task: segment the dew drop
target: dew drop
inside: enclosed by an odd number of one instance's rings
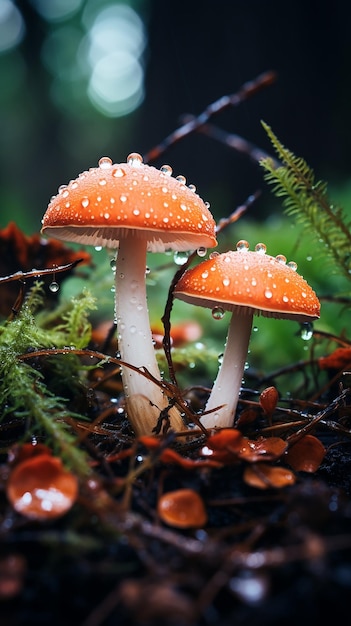
[[[212,310],[212,315],[213,319],[218,320],[219,320],[223,319],[225,312],[223,308],[218,306],[219,307],[214,307]]]
[[[236,245],[237,252],[238,251],[248,251],[249,249],[249,243],[245,240],[239,240]]]
[[[99,180],[99,185],[101,186],[105,186],[107,183],[106,179],[104,178]]]
[[[267,288],[264,293],[265,297],[269,299],[272,298],[273,294],[271,290]]]
[[[209,257],[211,260],[216,258],[218,257],[220,253],[216,251],[212,252],[211,252],[209,256]]]
[[[160,171],[164,174],[168,176],[171,176],[173,171],[171,166],[167,165],[164,165],[160,167]]]
[[[223,286],[228,287],[230,284],[230,279],[228,278],[224,278],[222,281]]]
[[[124,203],[125,202],[127,201],[127,196],[123,195],[120,196],[120,201]]]
[[[196,186],[193,184],[191,184],[188,186],[189,190],[190,190],[194,192],[196,191]]]
[[[58,292],[59,290],[59,285],[56,281],[52,281],[49,286],[49,290],[54,293]]]
[[[197,249],[197,254],[199,257],[203,257],[205,256],[207,252],[207,248],[202,246]]]
[[[206,201],[205,200],[205,205],[208,210],[210,207],[210,202]]]
[[[276,256],[276,259],[279,263],[286,264],[286,260],[287,260],[285,256],[280,254]]]
[[[301,338],[305,341],[307,341],[311,339],[313,335],[313,324],[310,322],[305,322],[300,325],[300,334]]]
[[[189,254],[185,251],[176,251],[174,254],[173,259],[176,265],[181,266],[185,264],[187,262]]]
[[[147,275],[150,274],[151,270],[150,267],[146,266],[145,270],[145,274]]]
[[[101,169],[106,169],[111,167],[112,165],[112,160],[108,157],[103,157],[99,159],[98,164]]]
[[[138,209],[134,209],[133,211],[133,215],[138,216],[140,214],[140,210]]]
[[[87,208],[88,207],[90,202],[88,198],[86,197],[84,197],[83,199],[82,197],[81,204],[83,208]]]
[[[127,158],[127,163],[132,166],[136,167],[140,166],[143,162],[143,160],[142,156],[138,153],[130,153]]]
[[[222,353],[218,355],[218,359],[217,359],[220,366],[222,364],[224,355],[223,353]]]
[[[255,251],[261,254],[265,254],[267,249],[265,244],[263,243],[257,243],[255,247]]]
[[[118,167],[113,170],[112,175],[117,178],[120,178],[126,175],[126,172],[120,167]]]
[[[206,279],[207,278],[209,274],[208,271],[204,271],[201,275],[203,279]]]
[[[297,269],[297,263],[293,262],[295,261],[290,261],[287,263],[287,267],[288,267],[294,271],[298,270]]]
[[[182,175],[180,175],[176,177],[176,180],[180,183],[184,185],[186,184],[186,178]]]
[[[137,330],[137,329],[135,325],[131,325],[129,329],[131,334],[135,334]]]
[[[110,264],[111,269],[114,271],[116,270],[116,259],[111,259]]]
[[[94,247],[95,251],[99,252],[104,248],[101,246],[96,246]]]

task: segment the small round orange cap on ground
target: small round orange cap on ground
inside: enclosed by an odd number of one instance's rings
[[[76,477],[64,468],[60,459],[47,454],[40,454],[31,457],[17,464],[11,472],[6,488],[7,496],[14,509],[26,517],[35,520],[48,520],[63,516],[72,506],[76,500],[78,492],[78,482]]]
[[[207,523],[207,514],[203,500],[195,490],[184,488],[165,493],[160,498],[158,502],[158,514],[161,520],[168,525],[179,528],[201,528]]]

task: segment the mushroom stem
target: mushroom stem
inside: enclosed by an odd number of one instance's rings
[[[202,417],[200,422],[207,428],[223,428],[233,426],[235,413],[239,397],[245,366],[252,327],[253,315],[253,309],[247,309],[242,313],[232,313],[225,347],[222,361],[213,387],[205,408],[206,411],[212,410],[212,412]],[[221,409],[214,410],[221,405],[223,405]]]
[[[115,312],[117,323],[118,347],[122,360],[136,367],[145,367],[155,379],[161,379],[154,348],[149,320],[145,280],[147,243],[146,239],[128,235],[120,239],[116,263],[115,286]],[[168,406],[168,400],[161,389],[153,381],[134,371],[130,368],[125,367],[122,371],[122,377],[128,417],[137,436],[152,433],[160,416],[160,412]],[[172,428],[179,431],[184,427],[180,412],[174,406],[169,412]]]

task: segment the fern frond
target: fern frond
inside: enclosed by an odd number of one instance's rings
[[[265,179],[272,187],[273,193],[278,197],[283,199],[283,205],[287,214],[294,217],[299,222],[306,226],[314,236],[318,242],[324,244],[324,250],[333,262],[335,271],[339,271],[351,281],[351,224],[347,219],[342,208],[331,203],[328,197],[327,185],[324,181],[316,180],[314,173],[303,158],[295,156],[293,152],[284,147],[268,125],[262,121],[263,126],[275,149],[282,164],[278,168],[271,158],[263,158],[260,163],[265,170]]]

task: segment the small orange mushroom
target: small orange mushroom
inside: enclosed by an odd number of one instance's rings
[[[16,511],[33,520],[50,520],[64,515],[72,506],[76,500],[78,489],[78,482],[76,477],[64,468],[60,459],[47,454],[40,454],[26,459],[15,466],[9,477],[6,488],[7,497]]]
[[[254,314],[303,322],[318,319],[320,314],[320,303],[315,293],[305,280],[296,271],[296,264],[292,262],[286,263],[286,259],[282,254],[275,257],[267,255],[264,243],[257,244],[254,251],[250,251],[248,242],[242,240],[237,243],[237,250],[220,254],[213,252],[208,259],[185,271],[176,285],[174,291],[174,296],[188,303],[211,308],[213,317],[220,320],[226,310],[232,313],[222,362],[215,382],[205,408],[207,413],[200,419],[205,428],[224,428],[232,426],[240,392]]]
[[[157,508],[160,519],[169,526],[185,529],[192,528],[201,528],[207,523],[207,512],[203,501],[197,492],[191,489],[184,488],[163,494],[159,499]]]

